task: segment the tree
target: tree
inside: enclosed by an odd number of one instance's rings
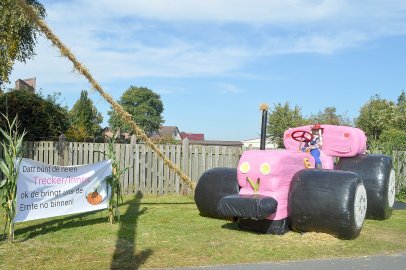
[[[56,103],[56,96],[49,96],[45,98],[38,94],[22,90],[13,90],[0,95],[0,112],[12,119],[18,115],[21,130],[25,130],[27,133],[25,137],[26,140],[32,140],[54,139],[67,130],[69,126],[69,120],[67,108],[63,107]],[[0,123],[0,127],[4,129],[7,127],[5,122]]]
[[[404,90],[402,90],[402,92],[400,96],[399,96],[397,100],[397,104],[398,106],[402,105],[406,105],[406,94]]]
[[[164,109],[160,96],[149,89],[144,87],[136,87],[132,86],[127,90],[125,91],[118,102],[132,116],[134,121],[148,134],[158,130],[164,121],[161,115]],[[109,122],[110,126],[114,129],[119,129],[125,132],[130,132],[131,128],[129,125],[124,123],[114,110],[108,112],[110,117]]]
[[[401,95],[398,97],[396,106],[395,111],[395,118],[394,120],[395,124],[395,128],[400,130],[402,131],[406,131],[406,95],[404,91],[402,91]]]
[[[32,58],[35,54],[34,49],[39,32],[38,28],[27,19],[18,5],[15,0],[0,0],[0,12],[1,16],[0,31],[0,88],[6,83],[9,82],[9,76],[12,70],[15,61],[25,62],[28,59]],[[35,0],[26,0],[27,4],[32,5],[37,12],[39,17],[43,19],[46,13],[42,4]]]
[[[311,115],[308,120],[309,123],[330,124],[331,125],[340,125],[351,126],[351,121],[347,118],[341,115],[337,114],[337,111],[335,107],[327,107],[323,110],[325,111],[320,111],[315,115]]]
[[[363,105],[360,110],[360,114],[355,122],[356,126],[364,131],[370,139],[374,140],[378,140],[380,136],[383,131],[389,129],[394,126],[394,122],[396,110],[395,103],[382,98],[378,95],[374,95],[365,105]]]
[[[274,109],[269,113],[268,121],[268,125],[267,129],[268,137],[272,142],[276,143],[279,148],[284,147],[283,142],[283,134],[286,129],[304,125],[307,121],[302,117],[301,112],[301,108],[296,105],[292,110],[288,102],[283,105],[280,103],[274,105]]]
[[[92,100],[88,97],[88,93],[86,90],[82,90],[79,100],[77,101],[69,112],[69,116],[71,121],[71,125],[66,135],[68,138],[76,140],[81,141],[85,140],[89,138],[93,138],[100,133],[101,129],[100,125],[103,120],[101,113],[97,111],[97,108],[93,104]]]
[[[405,151],[406,149],[406,131],[392,128],[391,129],[385,130],[382,132],[378,142],[379,148],[384,149],[401,151]]]

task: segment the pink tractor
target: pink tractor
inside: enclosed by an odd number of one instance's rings
[[[383,155],[366,155],[366,137],[363,131],[354,127],[326,125],[313,125],[290,129],[284,132],[284,143],[286,150],[247,150],[242,154],[237,168],[215,168],[204,173],[200,178],[195,191],[195,201],[201,215],[217,218],[233,219],[238,222],[239,228],[262,233],[283,234],[290,230],[305,232],[311,231],[328,233],[343,239],[353,239],[359,235],[365,218],[376,219],[386,219],[390,217],[395,198],[395,176],[390,157]]]

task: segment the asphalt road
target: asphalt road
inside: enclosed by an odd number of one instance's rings
[[[406,270],[406,253],[383,256],[368,256],[357,258],[334,259],[322,260],[310,260],[289,262],[277,263],[240,264],[238,265],[214,266],[189,268],[176,268],[176,270],[188,270],[186,269],[195,270],[344,270],[342,269],[348,270],[352,269],[361,270],[365,269],[372,270]]]
[[[396,210],[406,210],[406,203],[398,201],[395,201],[395,203],[393,209]]]

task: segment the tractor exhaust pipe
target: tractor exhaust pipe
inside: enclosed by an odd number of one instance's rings
[[[266,136],[267,118],[269,106],[266,104],[262,104],[260,105],[260,109],[262,112],[262,118],[261,131],[260,146],[260,150],[265,150],[266,140]]]

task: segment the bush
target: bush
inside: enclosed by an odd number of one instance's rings
[[[399,200],[406,200],[406,186],[404,186],[400,188],[396,195],[396,198]]]
[[[56,101],[56,97],[49,96],[45,98],[40,94],[33,93],[28,91],[20,90],[14,90],[0,95],[0,112],[12,119],[13,119],[18,115],[21,130],[25,130],[27,133],[25,140],[31,141],[48,139],[57,139],[59,135],[67,130],[70,124],[67,111],[67,108],[61,107]],[[4,121],[0,121],[0,128],[7,129],[7,123]]]
[[[406,149],[406,132],[401,130],[395,129],[391,129],[383,131],[378,141],[378,142],[381,146],[385,148],[389,148],[393,150],[401,151],[405,151]]]

